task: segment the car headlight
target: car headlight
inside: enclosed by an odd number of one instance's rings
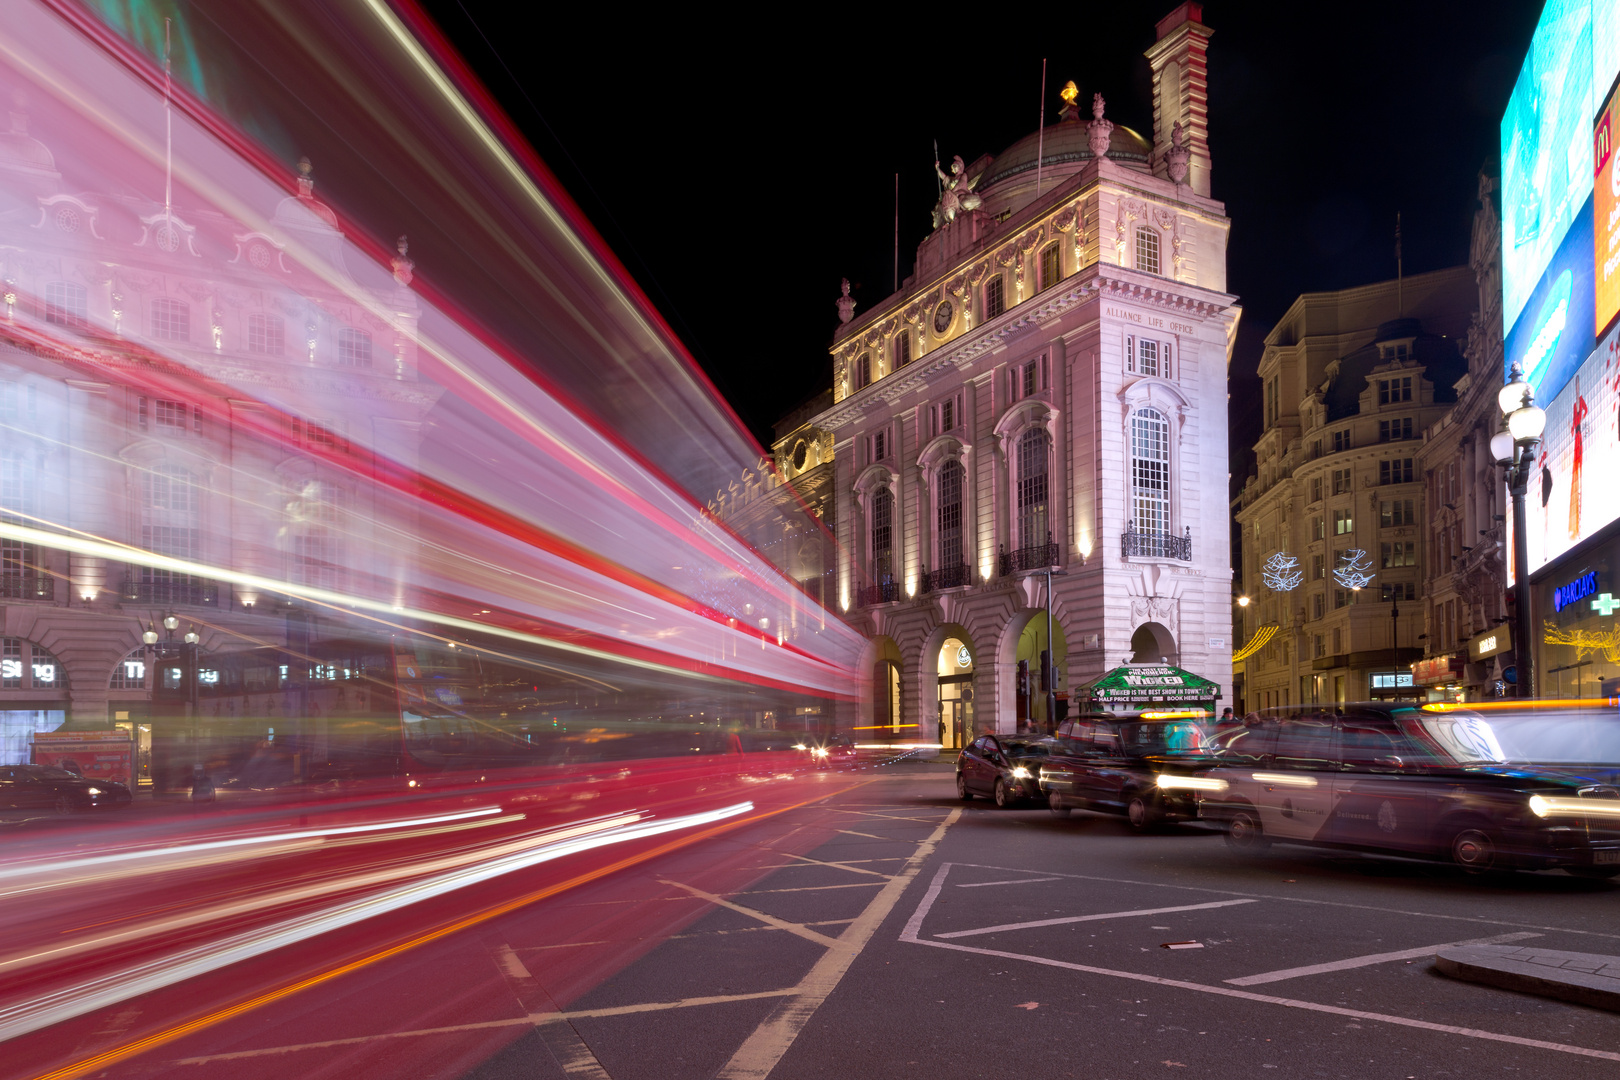
[[[1012,776],[1017,779],[1029,779],[1032,775],[1030,771],[1024,766],[1018,766],[1013,768],[1012,772]]]
[[[1552,811],[1552,805],[1540,795],[1532,795],[1528,801],[1530,810],[1539,817],[1547,817]]]
[[[1226,781],[1217,778],[1161,774],[1156,777],[1156,786],[1162,790],[1187,790],[1216,792],[1225,791],[1228,786]]]
[[[824,758],[829,756],[829,750],[824,747],[816,747],[812,752],[814,756]]]
[[[94,787],[90,787],[86,789],[87,795],[96,796],[103,794],[101,789]]]

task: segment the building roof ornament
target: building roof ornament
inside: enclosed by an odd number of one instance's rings
[[[933,224],[935,229],[955,220],[959,213],[978,209],[982,203],[982,197],[973,190],[982,174],[971,177],[965,176],[965,163],[959,154],[953,157],[950,175],[943,171],[937,159],[935,163],[936,172],[942,184],[940,198],[933,211]]]
[[[836,302],[840,324],[847,324],[852,320],[856,303],[850,295],[851,289],[850,283],[846,276],[841,282],[841,295]]]
[[[391,261],[393,275],[396,281],[403,287],[408,287],[411,283],[413,277],[414,263],[408,256],[408,238],[402,234],[397,240],[397,254]]]
[[[1093,95],[1093,120],[1088,123],[1088,144],[1094,157],[1099,159],[1108,155],[1111,137],[1115,125],[1104,118],[1105,99],[1099,91]]]
[[[1173,124],[1171,132],[1171,147],[1165,154],[1168,174],[1172,181],[1179,185],[1185,182],[1189,169],[1190,151],[1187,146],[1181,122],[1178,120]]]

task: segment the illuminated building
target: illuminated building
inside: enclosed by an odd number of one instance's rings
[[[1153,128],[1150,139],[1108,120],[1104,100],[1076,101],[1071,89],[1059,121],[995,154],[943,165],[935,229],[918,247],[913,273],[895,294],[858,314],[846,290],[832,347],[834,401],[807,424],[831,435],[839,558],[835,604],[869,638],[861,725],[886,737],[958,744],[975,730],[1007,730],[1048,719],[1037,672],[1046,640],[1046,570],[1053,569],[1052,632],[1058,693],[1130,660],[1176,663],[1231,689],[1229,519],[1219,491],[1226,478],[1226,366],[1240,311],[1226,287],[1227,217],[1211,194],[1205,56],[1210,36],[1197,3],[1183,3],[1158,24],[1157,42],[1147,52],[1154,80]],[[1032,671],[1028,694],[1021,692],[1020,664]],[[788,435],[774,447],[778,457],[794,452]]]
[[[1343,290],[1300,295],[1267,336],[1258,369],[1262,387],[1262,435],[1255,445],[1256,467],[1233,503],[1233,516],[1242,530],[1243,578],[1252,601],[1241,609],[1241,641],[1276,626],[1268,642],[1243,661],[1245,707],[1355,701],[1388,696],[1417,696],[1409,665],[1423,654],[1424,587],[1434,560],[1429,531],[1438,519],[1461,520],[1461,514],[1434,505],[1418,461],[1425,433],[1446,416],[1465,366],[1458,349],[1475,309],[1476,277],[1466,266]],[[1298,560],[1302,576],[1267,588],[1261,569],[1280,552]],[[1357,551],[1367,571],[1340,575]]]

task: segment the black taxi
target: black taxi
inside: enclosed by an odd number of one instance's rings
[[[1620,876],[1620,787],[1616,787],[1620,716],[1531,714],[1524,707],[1492,712],[1445,704],[1368,703],[1339,706],[1288,706],[1255,712],[1212,738],[1213,766],[1202,774],[1199,815],[1224,825],[1230,846],[1249,851],[1276,842],[1331,846],[1447,860],[1467,870],[1563,868],[1581,876]]]
[[[1192,819],[1198,816],[1197,795],[1206,781],[1198,774],[1215,763],[1209,747],[1212,729],[1201,710],[1170,709],[1121,715],[1107,714],[1086,715],[1060,724],[1053,748],[1040,770],[1040,785],[1053,812],[1063,817],[1074,807],[1122,815],[1139,831],[1160,822]]]

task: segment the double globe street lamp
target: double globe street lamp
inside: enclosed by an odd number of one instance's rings
[[[1536,448],[1544,431],[1546,420],[1545,411],[1535,405],[1530,385],[1525,380],[1519,362],[1511,366],[1508,383],[1499,391],[1498,402],[1503,419],[1503,426],[1490,440],[1492,457],[1506,472],[1513,510],[1513,555],[1515,602],[1514,634],[1516,696],[1527,699],[1535,696],[1535,678],[1528,576],[1527,536],[1525,499],[1529,478],[1533,469]]]

